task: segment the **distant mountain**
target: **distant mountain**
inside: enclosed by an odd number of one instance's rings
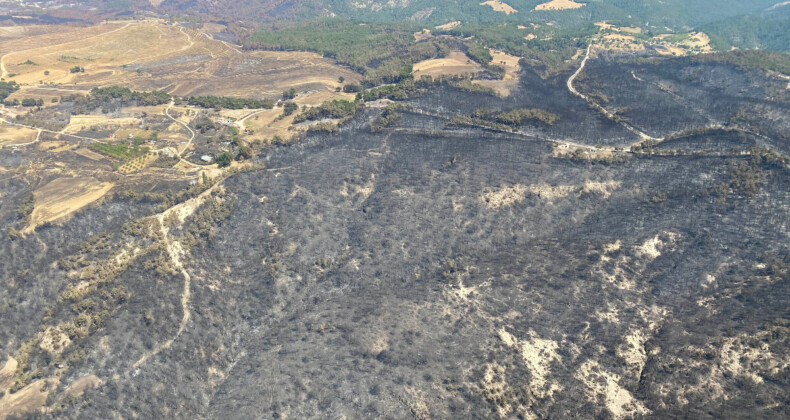
[[[149,10],[167,14],[194,15],[209,15],[223,19],[250,22],[271,22],[286,19],[307,19],[319,17],[340,17],[372,22],[389,22],[405,20],[423,21],[427,24],[440,24],[456,20],[467,23],[524,22],[552,21],[569,24],[601,20],[611,20],[645,24],[662,29],[666,27],[679,30],[689,30],[696,26],[738,16],[759,13],[776,5],[776,0],[602,0],[596,1],[580,0],[576,3],[585,5],[576,9],[539,11],[534,8],[548,0],[507,0],[501,1],[514,12],[508,14],[486,5],[481,5],[480,0],[457,0],[437,2],[433,0],[206,0],[93,0],[73,1],[57,0],[59,8],[95,8],[107,11]]]

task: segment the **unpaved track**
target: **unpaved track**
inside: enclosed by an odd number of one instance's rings
[[[165,226],[164,213],[156,216],[163,238],[167,252],[172,262],[181,273],[184,279],[184,283],[180,301],[182,308],[182,318],[179,324],[179,328],[171,338],[160,344],[150,351],[142,355],[132,366],[128,372],[136,370],[151,357],[156,355],[162,351],[168,349],[184,331],[191,317],[191,312],[189,306],[191,298],[191,277],[181,263],[179,254],[181,251],[180,244],[170,242],[168,234],[168,230]]]
[[[182,155],[191,145],[193,141],[197,134],[189,127],[189,125],[171,116],[169,112],[174,105],[174,101],[172,99],[166,109],[165,107],[164,113],[167,117],[183,126],[190,132],[191,136],[187,143],[181,151],[177,150],[179,158],[183,160]]]
[[[593,45],[592,41],[587,47],[585,56],[577,70],[571,75],[567,81],[568,90],[573,94],[583,99],[604,114],[608,118],[615,121],[618,120],[616,116],[602,106],[593,101],[587,96],[576,90],[573,84],[575,80],[583,70],[589,58]],[[649,140],[656,141],[660,141],[661,139],[653,137],[623,121],[618,121],[622,126],[633,133],[640,137],[640,141],[636,144]]]
[[[193,214],[213,192],[221,186],[223,180],[219,180],[211,187],[197,196],[182,203],[176,205],[160,213],[150,217],[156,220],[168,255],[173,265],[182,275],[184,279],[183,289],[180,299],[183,314],[177,331],[172,337],[141,356],[124,374],[136,376],[139,367],[152,357],[169,348],[180,336],[184,332],[191,317],[190,303],[191,299],[191,278],[182,262],[182,257],[185,253],[179,242],[170,240],[166,219],[174,214],[186,213],[185,218]]]
[[[27,128],[39,131],[36,142],[38,138],[42,132],[50,133],[61,136],[66,136],[80,139],[87,140],[98,143],[106,143],[99,140],[87,137],[56,131],[41,128],[12,122],[0,116],[0,122],[3,123],[15,126]],[[30,143],[22,144],[23,145],[35,143],[34,141]]]
[[[262,112],[267,111],[269,110],[265,109],[261,109],[253,112],[247,115],[236,121],[235,120],[235,125],[237,126],[239,130],[243,131],[245,130],[244,123],[246,120]]]
[[[237,46],[226,41],[220,40],[216,40],[211,34],[204,32],[203,34],[208,38],[212,40],[212,41],[219,42],[223,44],[229,48],[237,53],[242,54],[244,53],[238,49],[243,46]]]
[[[519,130],[517,131],[502,131],[503,133],[522,136],[549,142],[561,146],[592,150],[614,150],[614,147],[605,146],[601,147],[593,146],[576,142],[568,139],[564,139],[554,138],[538,132]],[[427,111],[417,108],[413,108],[408,112],[444,119],[449,121],[450,117],[438,113]],[[478,126],[481,128],[492,130],[492,127],[482,126]],[[415,132],[407,129],[401,129],[401,131]]]

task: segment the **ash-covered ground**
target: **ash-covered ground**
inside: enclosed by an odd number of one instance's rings
[[[46,416],[69,418],[646,418],[780,418],[790,416],[790,305],[789,247],[790,172],[786,158],[788,94],[767,96],[777,88],[771,78],[719,63],[703,68],[680,59],[651,65],[603,57],[593,61],[577,87],[642,130],[665,141],[628,149],[640,139],[565,89],[566,73],[544,81],[526,69],[519,92],[504,100],[443,86],[408,101],[414,108],[383,132],[371,133],[368,122],[380,111],[362,111],[335,135],[311,135],[297,145],[272,148],[257,159],[264,167],[231,176],[170,213],[141,198],[116,198],[77,215],[65,224],[41,227],[33,235],[0,242],[3,265],[0,354],[27,364],[9,377],[0,376],[8,401],[14,381],[45,382]],[[447,126],[443,114],[470,114],[481,103],[498,110],[539,107],[560,115],[556,124],[527,126],[517,133]],[[616,157],[565,153],[545,137],[568,139],[576,144],[621,146]],[[23,197],[26,184],[14,177],[1,182],[4,197]],[[3,199],[4,226],[13,224],[16,201]]]

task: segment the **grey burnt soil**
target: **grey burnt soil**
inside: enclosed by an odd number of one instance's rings
[[[258,159],[266,168],[225,179],[221,195],[230,212],[205,230],[194,217],[172,234],[178,239],[194,228],[207,233],[189,251],[183,265],[191,277],[190,320],[172,345],[133,370],[132,363],[176,334],[181,318],[182,275],[155,272],[154,253],[136,262],[115,280],[131,293],[103,326],[78,343],[86,351],[61,380],[60,390],[79,377],[93,373],[106,382],[80,397],[61,401],[57,416],[66,418],[165,418],[498,418],[532,414],[542,418],[613,417],[612,390],[632,398],[620,417],[773,418],[790,417],[788,328],[790,172],[785,165],[762,170],[759,191],[751,196],[734,189],[719,195],[716,187],[729,181],[734,166],[751,159],[740,153],[760,144],[784,151],[788,146],[779,134],[743,135],[721,130],[680,136],[660,145],[673,156],[628,155],[623,161],[606,164],[553,157],[552,145],[536,138],[471,129],[443,131],[443,119],[404,112],[395,126],[374,135],[367,129],[371,114],[365,111],[333,135],[311,135],[299,144],[269,149]],[[741,71],[725,65],[698,73],[607,60],[593,61],[582,85],[605,94],[639,128],[659,136],[713,122],[728,122],[739,109],[786,109],[786,102],[770,101],[737,86],[753,84]],[[1,353],[10,354],[39,328],[45,306],[52,304],[68,280],[55,261],[76,253],[90,235],[105,231],[119,239],[122,224],[153,212],[155,203],[118,199],[78,214],[65,225],[40,228],[34,237],[0,243],[5,278],[27,267],[31,271],[13,283],[1,282],[0,334]],[[527,72],[520,91],[511,100],[484,98],[446,86],[409,100],[412,105],[440,113],[470,113],[482,103],[494,109],[541,107],[561,115],[555,126],[532,128],[588,144],[630,145],[634,136],[564,90],[564,75],[546,82]],[[633,70],[641,79],[661,78],[678,84],[672,95],[652,85],[626,86]],[[1,187],[6,196],[22,197],[27,185],[7,179]],[[489,194],[516,191],[516,201],[496,207]],[[544,342],[537,365],[525,354]],[[783,131],[766,117],[752,124]],[[16,217],[10,209],[1,213],[5,227]]]

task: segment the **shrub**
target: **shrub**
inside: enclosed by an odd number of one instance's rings
[[[294,120],[295,123],[311,120],[317,120],[325,118],[346,118],[355,115],[357,108],[357,103],[344,100],[332,100],[330,101],[325,101],[321,106],[306,109],[299,115]]]
[[[344,86],[343,87],[343,92],[348,93],[357,93],[362,91],[362,87],[360,85],[354,84],[348,84]]]
[[[294,99],[297,95],[296,89],[292,87],[288,90],[283,92],[282,97],[283,99],[287,100]]]
[[[215,162],[216,162],[219,168],[222,168],[230,166],[232,160],[232,156],[227,152],[223,152],[223,153],[219,155],[215,158]]]
[[[283,114],[284,116],[288,116],[292,114],[297,111],[299,107],[298,106],[295,102],[291,101],[288,101],[284,103],[283,108]]]

